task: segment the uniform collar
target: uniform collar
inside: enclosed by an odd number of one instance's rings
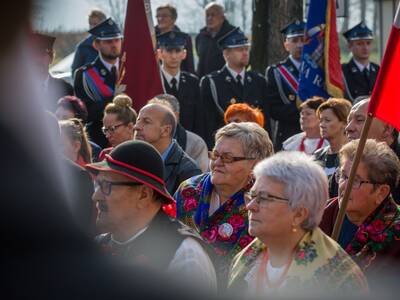
[[[171,81],[174,77],[175,78],[177,82],[176,84],[178,90],[179,88],[179,80],[181,72],[179,69],[178,73],[174,76],[170,75],[164,68],[162,65],[161,70],[170,87],[172,87]]]
[[[114,65],[109,63],[105,61],[100,53],[99,54],[99,58],[100,60],[108,71],[111,72],[112,65],[113,66],[115,66],[118,73],[119,67],[119,58],[117,58],[117,62]]]
[[[293,58],[292,55],[289,55],[289,58],[290,60],[296,68],[298,70],[300,70],[301,65],[301,61],[299,61]]]
[[[368,70],[370,70],[370,64],[369,62],[366,66],[357,61],[353,56],[353,61],[357,67],[360,71],[361,72],[363,72],[365,68]]]
[[[228,64],[226,64],[226,67],[229,72],[236,81],[237,74],[238,75],[242,76],[241,77],[241,83],[244,84],[245,73],[245,69],[244,67],[240,73],[238,73],[228,66]]]

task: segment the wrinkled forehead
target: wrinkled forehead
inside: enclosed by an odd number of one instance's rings
[[[369,101],[363,101],[356,103],[351,109],[350,114],[355,114],[359,115],[361,114],[363,115],[367,115],[367,112]]]
[[[155,104],[149,104],[145,106],[139,111],[139,113],[138,117],[141,118],[148,118],[154,121],[158,120],[163,120],[164,117],[166,113],[166,109],[163,105]]]
[[[234,137],[223,136],[216,140],[216,142],[214,148],[214,150],[218,151],[220,154],[224,153],[235,154],[235,155],[244,153],[244,149],[243,149],[241,141],[238,138]]]
[[[218,6],[212,6],[208,8],[207,8],[205,12],[206,12],[206,15],[210,15],[217,16],[223,15],[223,10]]]

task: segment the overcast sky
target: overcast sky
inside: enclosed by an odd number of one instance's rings
[[[83,31],[88,29],[87,16],[90,10],[97,7],[105,11],[108,16],[110,13],[109,4],[109,0],[35,0],[39,3],[33,18],[33,25],[36,30],[43,31]],[[177,24],[182,30],[190,33],[194,33],[198,32],[200,28],[204,26],[204,13],[197,0],[151,0],[151,5],[153,13],[153,20],[155,15],[155,8],[161,4],[170,3],[176,6],[178,10],[178,17]],[[235,25],[243,27],[242,20],[243,12],[236,10],[234,16],[228,16],[228,20]],[[245,31],[249,34],[251,26],[251,2],[254,0],[247,0],[247,12],[245,12],[247,19]],[[363,0],[368,2],[367,17],[367,24],[371,27],[373,24],[372,16],[374,0]],[[349,17],[349,25],[352,26],[361,21],[358,12],[354,16],[352,11],[350,11],[351,17]],[[352,3],[356,4],[353,9],[357,11],[357,5],[362,0],[348,0]],[[338,30],[341,30],[341,25],[343,22],[343,18],[338,18]],[[127,1],[125,0],[110,0],[113,1]],[[219,3],[223,0],[217,0]]]
[[[104,10],[108,16],[110,12],[108,5],[108,0],[38,0],[37,8],[34,14],[33,21],[35,29],[42,31],[52,31],[56,30],[67,31],[80,31],[88,29],[87,17],[88,13],[92,8],[97,7]],[[177,25],[186,28],[185,30],[196,32],[204,25],[204,16],[201,7],[198,6],[196,1],[190,0],[151,0],[151,5],[153,12],[153,19],[155,14],[154,11],[157,6],[168,2],[177,6],[178,10],[178,16]]]

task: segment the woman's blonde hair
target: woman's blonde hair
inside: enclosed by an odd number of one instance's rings
[[[87,134],[85,128],[80,120],[76,118],[71,118],[71,119],[59,121],[60,127],[61,132],[67,136],[71,141],[80,141],[81,145],[79,152],[83,159],[87,163],[91,163],[92,159],[92,153]]]
[[[115,97],[114,98],[112,103],[107,104],[104,111],[105,114],[116,114],[118,120],[126,124],[130,123],[131,121],[134,125],[136,123],[137,115],[136,111],[132,108],[132,104],[133,104],[132,100],[128,95],[124,94],[120,94]]]
[[[329,99],[321,104],[318,108],[316,112],[317,115],[320,119],[320,115],[322,111],[329,109],[333,110],[332,111],[336,116],[339,120],[340,122],[347,123],[347,118],[350,112],[351,108],[352,107],[351,102],[346,99],[342,98],[329,98]]]

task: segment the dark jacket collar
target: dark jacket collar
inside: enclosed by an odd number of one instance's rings
[[[165,165],[176,164],[177,164],[180,162],[181,158],[183,155],[183,151],[182,149],[174,139],[172,141],[172,147],[165,161]]]
[[[229,31],[232,30],[233,26],[225,19],[219,31],[214,38],[217,39],[224,35],[225,34]],[[210,32],[207,29],[207,27],[203,27],[200,31],[201,34],[209,35],[211,36]]]
[[[174,138],[178,143],[185,152],[187,140],[187,133],[185,128],[179,123],[178,123],[176,128]]]

